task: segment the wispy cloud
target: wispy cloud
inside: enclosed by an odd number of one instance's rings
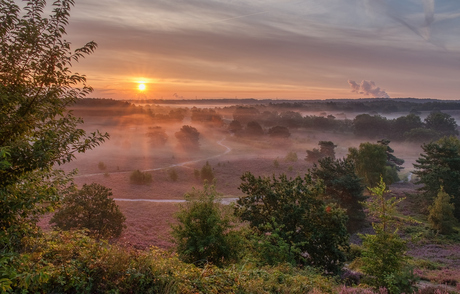
[[[274,96],[282,97],[284,89],[296,89],[297,93],[311,93],[308,89],[329,89],[335,96],[354,97],[342,83],[350,76],[371,77],[391,90],[391,96],[435,96],[445,92],[442,97],[455,98],[460,89],[454,78],[460,75],[460,33],[457,28],[460,22],[460,4],[444,0],[391,1],[387,0],[304,0],[300,1],[264,0],[245,1],[239,0],[169,0],[101,1],[79,0],[74,10],[69,35],[73,43],[80,44],[93,39],[100,45],[92,60],[76,67],[90,77],[97,77],[95,88],[110,88],[111,79],[118,81],[129,76],[145,76],[166,83],[172,81],[184,81],[184,87],[195,83],[194,90],[208,83],[229,97],[240,88],[259,90],[265,87],[277,92]],[[180,91],[179,82],[174,82],[176,91]],[[324,90],[323,97],[328,97],[328,92]]]

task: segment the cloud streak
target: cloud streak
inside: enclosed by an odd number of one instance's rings
[[[433,97],[458,99],[457,94],[460,90],[455,78],[460,75],[460,34],[458,30],[460,7],[456,8],[447,1],[422,0],[418,2],[367,0],[374,15],[369,15],[360,0],[305,0],[301,1],[255,0],[250,2],[239,0],[226,1],[218,0],[136,0],[128,2],[113,0],[79,0],[73,12],[69,32],[70,42],[79,45],[91,40],[98,42],[99,47],[94,56],[77,65],[77,69],[96,81],[93,88],[120,93],[132,76],[158,81],[158,85],[149,88],[169,92],[170,97],[176,92],[189,99],[184,88],[200,91],[211,97],[213,91],[230,98],[242,89],[252,93],[260,92],[259,98],[271,91],[274,97],[297,98],[350,98],[357,95],[342,84],[351,76],[369,76],[390,88],[394,97]],[[433,46],[427,39],[446,44],[449,51]],[[368,96],[375,90],[369,82]],[[320,96],[309,96],[318,92]],[[168,90],[168,84],[175,85]],[[295,91],[295,97],[288,93]],[[94,13],[95,4],[98,12]]]
[[[351,92],[361,94],[363,94],[367,96],[371,96],[375,98],[390,98],[390,96],[383,90],[379,87],[376,87],[375,83],[372,81],[361,80],[361,84],[357,84],[356,82],[352,80],[348,80],[348,82],[351,88]]]

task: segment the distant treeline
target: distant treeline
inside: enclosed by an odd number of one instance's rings
[[[232,104],[244,106],[249,105],[256,107],[268,107],[303,110],[308,111],[335,111],[358,112],[374,112],[383,113],[398,112],[421,111],[446,110],[460,110],[460,100],[444,100],[428,99],[406,98],[383,99],[381,98],[367,98],[365,99],[342,99],[320,100],[297,100],[249,99],[207,99],[185,100],[152,99],[148,100],[127,100],[133,103],[141,103],[162,105],[167,104],[178,105],[176,104],[187,105],[204,105],[209,104],[218,105],[220,104],[225,105]]]
[[[117,115],[144,114],[149,116],[158,123],[165,122],[182,122],[186,116],[190,116],[192,122],[204,124],[215,127],[226,127],[238,136],[255,137],[263,135],[286,138],[290,136],[289,130],[301,128],[342,133],[353,133],[359,137],[372,138],[386,138],[397,141],[426,142],[445,136],[458,134],[456,121],[450,115],[442,112],[443,109],[460,109],[460,103],[433,101],[422,103],[403,101],[381,100],[362,102],[334,102],[310,103],[309,111],[314,106],[322,106],[321,110],[347,111],[364,112],[377,113],[369,110],[375,108],[383,112],[395,112],[410,109],[410,114],[393,119],[389,119],[381,115],[364,113],[356,116],[354,120],[346,119],[344,114],[338,113],[336,117],[325,112],[319,116],[313,115],[304,116],[299,112],[305,105],[299,102],[249,106],[234,106],[214,109],[208,108],[177,108],[154,105],[150,106],[139,106],[123,101],[107,99],[82,99],[76,105],[85,115]],[[419,115],[421,111],[432,111],[423,122]],[[229,121],[230,116],[234,121]]]

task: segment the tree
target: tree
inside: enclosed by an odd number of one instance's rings
[[[361,202],[367,199],[363,196],[364,188],[360,179],[355,172],[355,167],[353,161],[349,159],[335,159],[328,157],[318,160],[318,164],[315,163],[311,171],[312,178],[315,180],[320,180],[324,183],[325,189],[323,194],[326,201],[338,204],[341,208],[345,209],[348,216],[348,224],[347,226],[349,233],[360,227],[361,224],[365,217],[365,216]]]
[[[453,231],[453,227],[456,222],[456,220],[453,214],[454,210],[454,205],[450,202],[452,197],[449,196],[444,190],[442,186],[432,206],[430,206],[428,220],[430,223],[431,228],[442,234],[451,234]]]
[[[353,121],[354,131],[355,135],[360,136],[369,137],[367,138],[385,137],[388,135],[388,131],[390,127],[389,121],[384,117],[377,115],[372,116],[368,114],[361,114],[357,116]]]
[[[291,134],[290,133],[288,128],[283,126],[277,126],[270,128],[268,131],[269,136],[272,138],[281,138],[285,139],[290,137]]]
[[[227,211],[225,206],[216,201],[218,196],[214,186],[205,185],[203,190],[198,190],[194,189],[189,193],[185,194],[186,204],[181,206],[180,210],[175,216],[179,223],[172,226],[173,241],[176,246],[176,250],[182,260],[186,262],[193,263],[203,266],[208,262],[220,266],[230,261],[234,261],[238,258],[239,244],[240,243],[237,231],[233,230],[234,226],[234,220],[231,213]]]
[[[184,150],[193,149],[198,149],[199,147],[199,138],[200,134],[197,130],[196,128],[186,125],[184,125],[179,131],[175,133],[175,137],[177,138],[179,146],[181,146]]]
[[[333,159],[335,159],[335,148],[338,146],[331,141],[319,141],[318,145],[320,146],[320,151],[324,158],[325,157],[329,157]]]
[[[149,139],[149,144],[155,147],[163,146],[167,143],[168,137],[165,131],[162,127],[158,126],[153,126],[155,127],[149,127],[148,130],[147,134],[146,134]]]
[[[23,11],[12,1],[0,1],[0,134],[0,152],[3,156],[0,173],[0,248],[18,245],[22,235],[37,231],[35,224],[39,216],[57,206],[71,175],[66,176],[61,172],[54,170],[56,166],[72,160],[76,153],[81,153],[98,145],[108,138],[107,134],[93,133],[89,136],[77,126],[82,123],[82,119],[73,116],[67,108],[92,91],[91,87],[87,86],[85,76],[70,71],[72,63],[93,52],[97,43],[91,42],[73,52],[70,48],[70,43],[64,39],[66,26],[69,20],[69,14],[73,1],[54,1],[52,14],[47,18],[43,16],[47,3],[43,0],[28,1]]]
[[[433,111],[424,120],[427,128],[432,130],[436,132],[441,136],[451,136],[458,135],[457,124],[454,118],[448,114],[437,111]]]
[[[371,217],[377,219],[377,222],[371,223],[376,235],[368,234],[359,236],[363,239],[362,264],[362,269],[364,273],[368,275],[367,283],[377,288],[382,287],[386,287],[392,293],[413,293],[412,285],[414,280],[408,272],[406,268],[409,257],[406,255],[407,247],[407,243],[398,234],[398,222],[394,216],[396,205],[403,200],[393,197],[389,199],[385,199],[386,186],[382,177],[377,186],[373,188],[368,188],[372,195],[371,200],[366,203]]]
[[[112,194],[111,189],[96,183],[91,184],[84,184],[81,190],[76,191],[65,198],[61,209],[57,211],[50,221],[50,223],[55,225],[62,230],[79,229],[87,228],[91,236],[98,238],[106,238],[119,237],[125,227],[124,223],[126,219],[113,199],[111,198]]]
[[[391,131],[389,135],[396,140],[404,140],[405,138],[405,133],[409,132],[414,129],[421,128],[423,127],[423,124],[419,116],[415,114],[411,113],[406,116],[402,116],[397,118],[391,122]]]
[[[245,135],[249,137],[258,137],[263,135],[264,133],[264,132],[261,126],[258,122],[254,121],[249,121],[251,122],[248,122],[246,127],[245,130]]]
[[[319,159],[327,157],[335,158],[335,147],[338,147],[331,141],[319,141],[318,145],[320,145],[320,149],[307,150],[307,155],[305,159],[306,161],[311,162],[317,162]]]
[[[258,109],[253,107],[250,107],[238,106],[233,113],[233,119],[238,121],[244,125],[251,121],[252,121],[258,117],[260,113]]]
[[[318,267],[329,273],[337,273],[345,259],[343,251],[348,249],[348,235],[346,229],[346,222],[347,218],[344,211],[331,204],[325,204],[320,197],[323,187],[313,181],[307,174],[303,180],[300,176],[289,180],[283,173],[279,178],[257,177],[248,172],[242,176],[242,183],[239,188],[246,196],[238,198],[235,213],[244,221],[248,221],[252,229],[260,236],[269,236],[276,233],[276,238],[267,239],[276,248],[283,251],[284,260],[278,260],[278,262],[290,261],[300,265],[305,264]]]
[[[425,185],[420,189],[423,193],[428,201],[432,202],[440,190],[442,185],[445,192],[452,197],[452,202],[455,206],[454,215],[459,221],[460,217],[460,140],[455,137],[443,137],[437,141],[422,145],[423,152],[416,161],[414,174],[419,178],[418,184]]]
[[[387,155],[387,146],[380,144],[375,144],[367,142],[360,144],[359,149],[353,147],[349,148],[349,153],[347,158],[353,161],[356,169],[356,173],[359,177],[363,178],[364,184],[369,186],[373,186],[377,185],[381,176],[385,177],[386,173]]]
[[[243,127],[239,121],[235,120],[234,120],[229,124],[228,129],[231,133],[233,133],[237,134],[243,130]]]

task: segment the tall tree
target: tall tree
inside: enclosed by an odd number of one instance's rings
[[[358,177],[355,171],[355,167],[353,161],[349,159],[334,159],[330,157],[322,158],[314,165],[311,171],[312,178],[315,180],[320,180],[324,183],[325,189],[323,194],[326,201],[336,203],[342,208],[346,210],[348,217],[348,223],[347,227],[349,232],[353,231],[360,227],[365,216],[361,202],[366,199],[363,195],[364,187],[361,182],[361,178]]]
[[[68,179],[60,172],[54,171],[53,167],[72,160],[76,153],[84,152],[98,145],[109,137],[96,132],[87,137],[84,130],[77,127],[84,121],[74,116],[67,108],[92,91],[91,87],[87,86],[85,76],[71,71],[72,62],[77,61],[94,51],[97,43],[91,42],[73,52],[69,42],[64,39],[66,25],[68,24],[72,0],[58,0],[53,2],[53,13],[47,18],[43,16],[46,5],[45,0],[29,0],[23,10],[12,1],[0,1],[0,152],[3,158],[0,167],[0,231],[0,243],[16,244],[24,233],[36,231],[34,224],[40,214],[53,209],[59,201],[60,192]]]
[[[423,152],[420,157],[416,161],[414,174],[418,176],[420,184],[424,185],[421,189],[429,202],[432,202],[440,190],[442,185],[446,193],[452,197],[452,202],[455,206],[454,215],[460,221],[460,139],[453,137],[444,137],[435,142],[422,145]]]

